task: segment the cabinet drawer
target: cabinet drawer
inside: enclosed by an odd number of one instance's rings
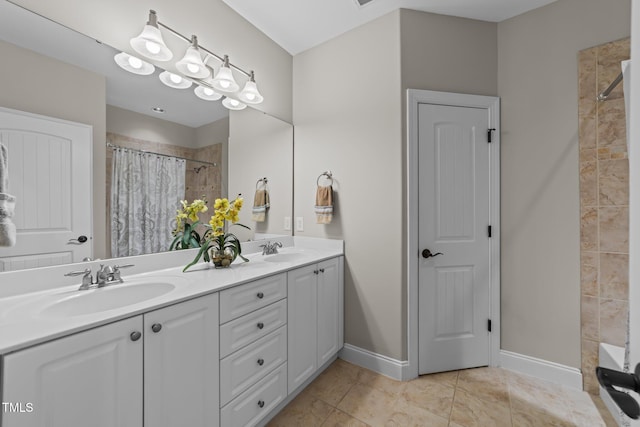
[[[285,363],[257,383],[221,409],[221,426],[229,427],[244,426],[255,426],[259,421],[287,397],[287,379],[286,374],[287,370],[286,363]]]
[[[246,314],[266,306],[286,297],[286,273],[274,276],[265,278],[249,283],[224,290],[220,292],[220,323],[222,324]]]
[[[225,324],[220,327],[220,358],[223,358],[258,339],[265,336],[286,324],[287,308],[285,299],[239,318]]]
[[[220,364],[220,374],[221,406],[225,405],[254,383],[262,378],[272,370],[286,361],[287,353],[286,327],[283,326],[276,331],[264,337],[223,359]]]

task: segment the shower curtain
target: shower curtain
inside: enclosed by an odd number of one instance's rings
[[[185,195],[185,160],[117,148],[113,152],[111,198],[111,257],[139,255],[167,251],[172,240],[171,232],[174,228],[176,211]]]

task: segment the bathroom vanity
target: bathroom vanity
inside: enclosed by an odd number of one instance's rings
[[[0,352],[2,356],[2,402],[9,403],[2,414],[2,427],[45,425],[52,426],[240,426],[264,424],[336,358],[343,343],[343,242],[317,239],[300,239],[275,255],[249,254],[250,263],[235,263],[231,268],[217,270],[202,264],[183,274],[180,266],[131,275],[123,274],[124,283],[86,291],[78,291],[79,283],[0,298]],[[68,271],[69,266],[47,268],[49,273]],[[142,257],[108,261],[126,264]],[[161,257],[166,261],[166,254],[145,257]]]

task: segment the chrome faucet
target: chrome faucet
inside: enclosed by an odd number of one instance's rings
[[[98,288],[104,287],[114,283],[123,283],[124,281],[121,276],[120,268],[121,269],[135,266],[133,264],[129,264],[120,266],[100,265],[100,269],[96,273],[95,282],[92,277],[92,272],[91,267],[81,271],[73,271],[65,274],[65,276],[77,276],[82,275],[82,283],[78,290],[87,290],[92,288],[94,284]]]
[[[263,245],[259,246],[263,248],[262,255],[268,255],[277,254],[278,252],[278,247],[282,248],[282,246],[283,246],[281,242],[267,242]]]

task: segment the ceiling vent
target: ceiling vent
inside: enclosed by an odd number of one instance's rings
[[[369,3],[374,0],[355,0],[355,1],[359,6],[363,6]]]

